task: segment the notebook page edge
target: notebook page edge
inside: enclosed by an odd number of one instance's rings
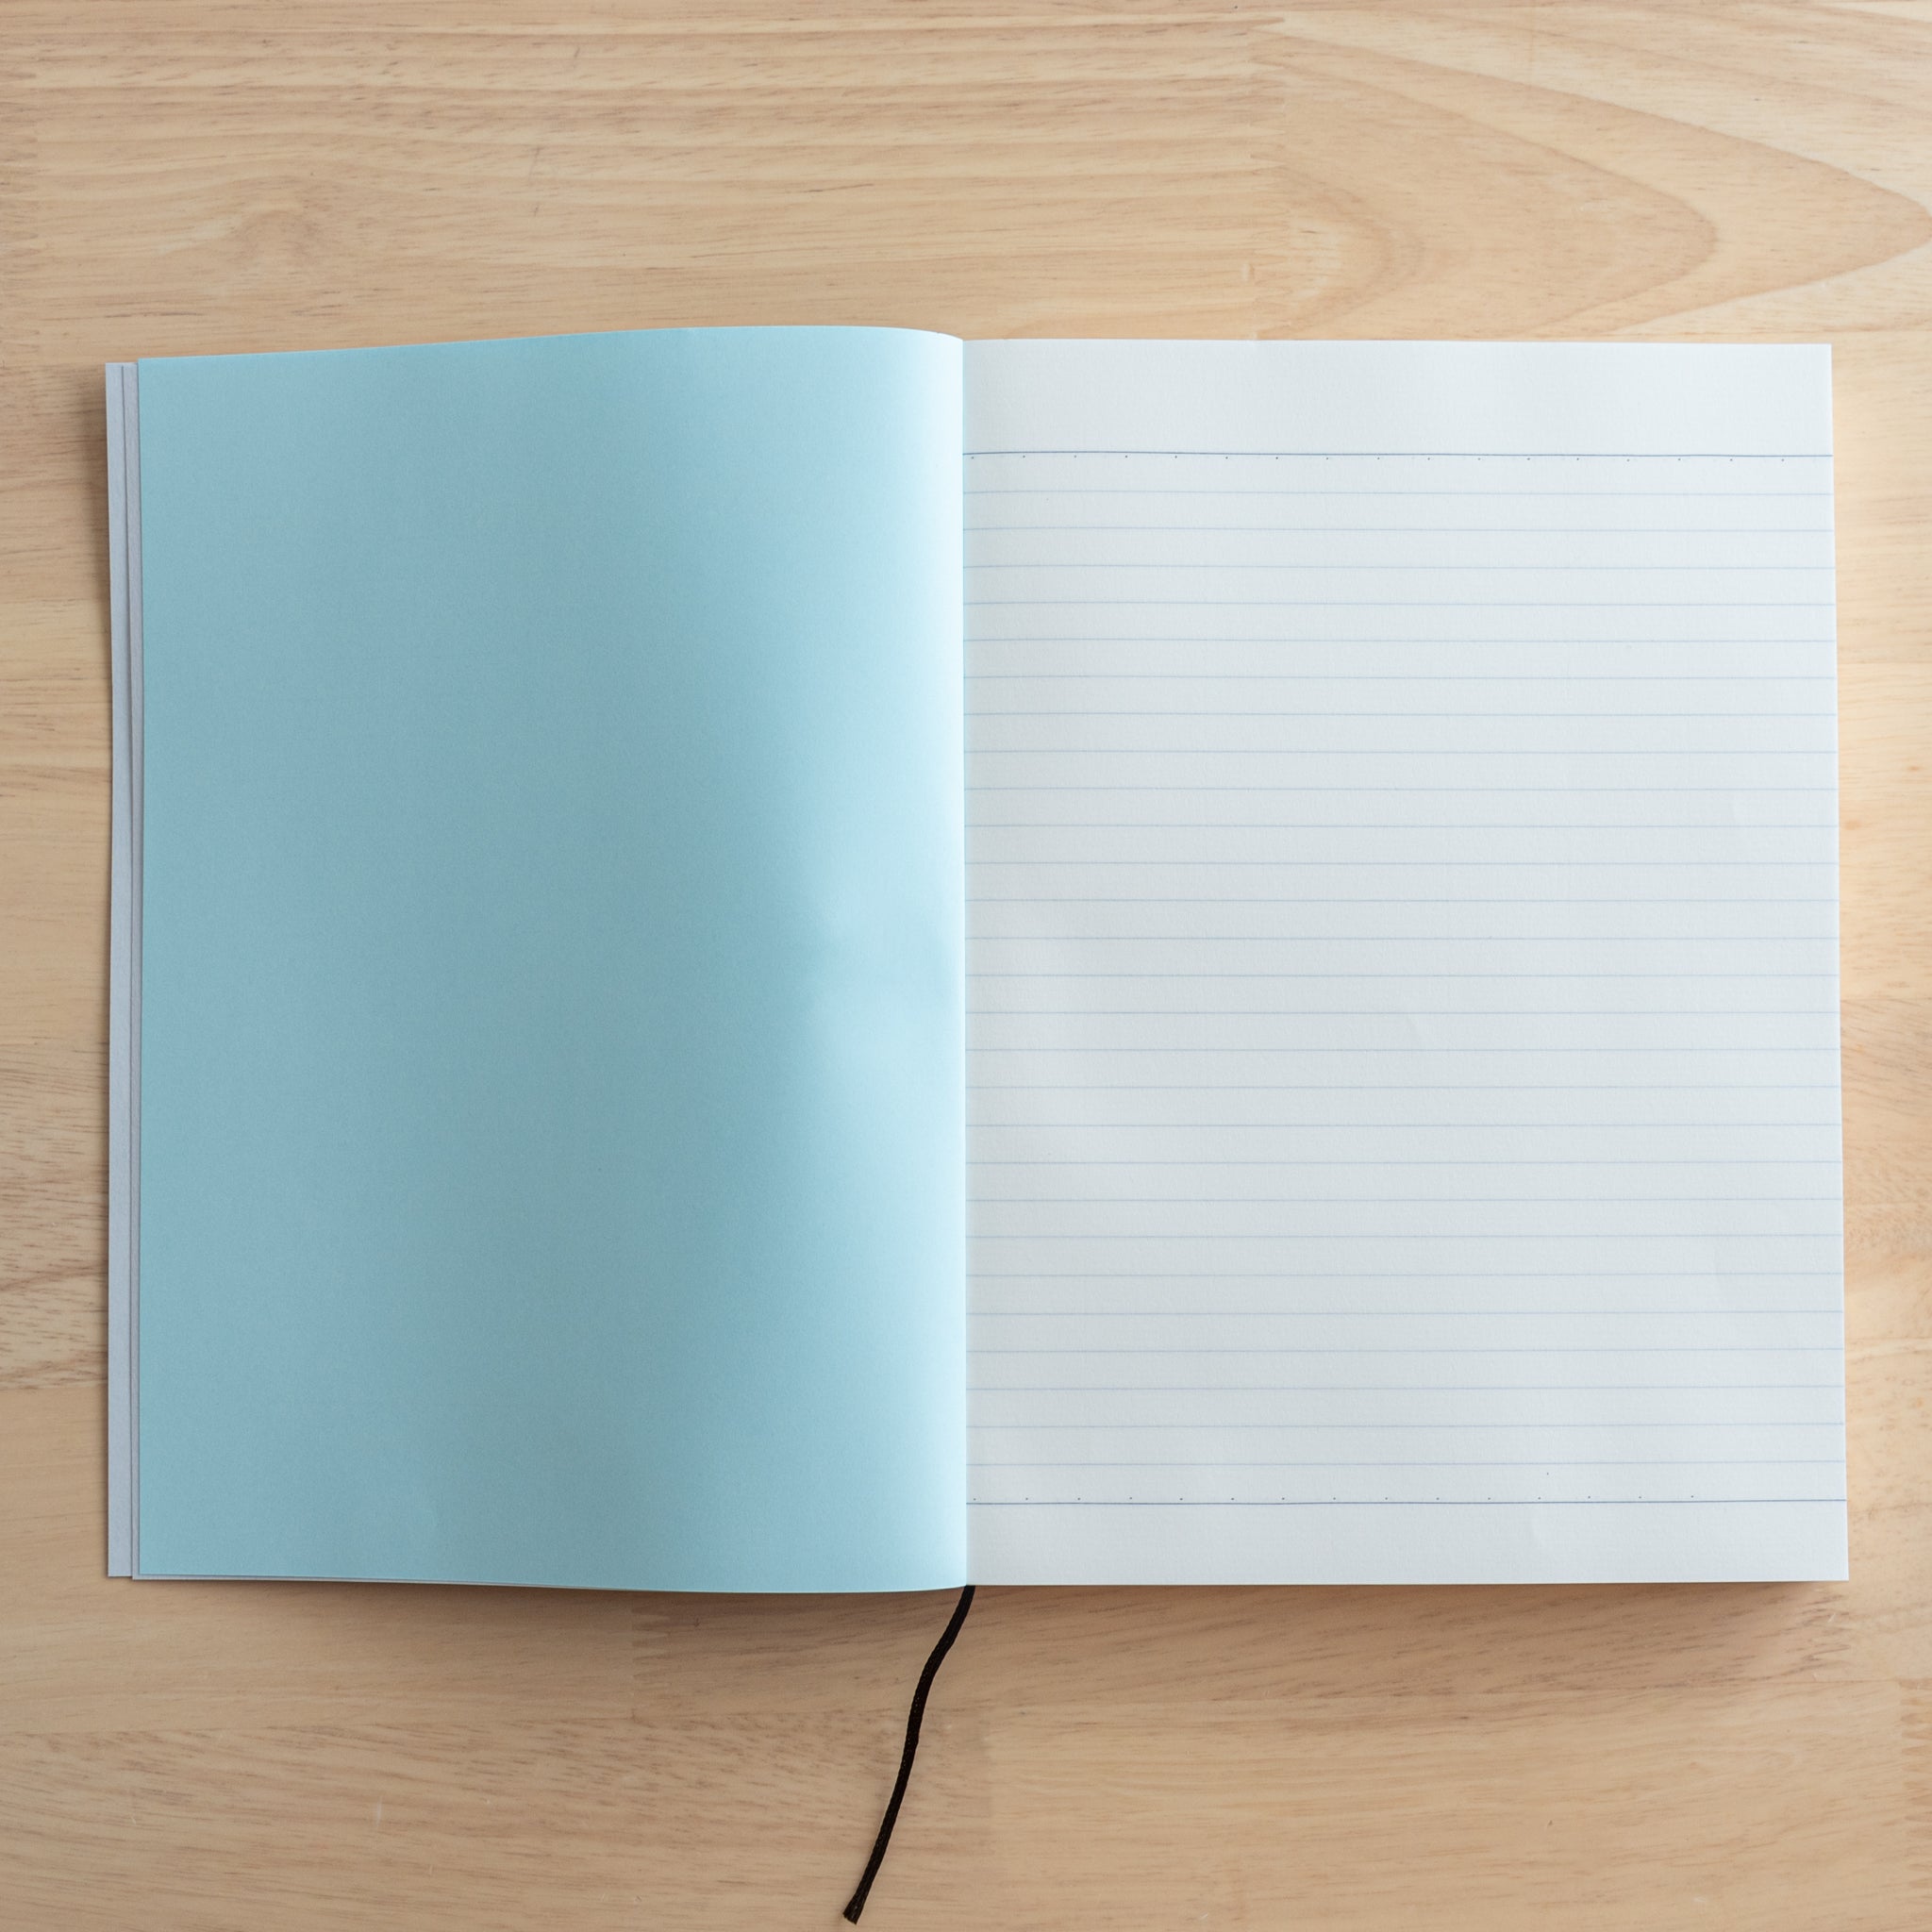
[[[108,1033],[108,1574],[131,1575],[134,1570],[133,1297],[133,1125],[134,886],[133,714],[130,606],[139,590],[132,581],[130,537],[130,423],[138,378],[132,364],[108,363],[105,372],[112,716],[112,771]]]

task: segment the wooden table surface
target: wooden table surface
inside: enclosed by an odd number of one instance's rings
[[[1507,336],[1831,341],[1838,348],[1853,1582],[1849,1586],[1396,1591],[988,1591],[941,1681],[913,1791],[867,1926],[1915,1929],[1932,1925],[1932,8],[1915,3],[1174,5],[1153,0],[420,0],[251,7],[235,0],[4,0],[0,26],[0,1920],[10,1928],[828,1927],[857,1874],[891,1774],[908,1687],[948,1600],[731,1600],[391,1587],[109,1583],[103,1574],[104,1113],[109,714],[101,363],[110,358],[667,325],[862,322],[1013,334]]]

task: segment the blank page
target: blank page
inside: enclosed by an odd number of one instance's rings
[[[835,1591],[957,1587],[965,1568],[961,1162],[960,344],[891,329],[689,329],[342,352],[148,360],[117,383],[140,427],[124,452],[120,800],[134,866],[116,912],[135,941],[120,997],[117,1154],[116,1306],[139,1377],[116,1376],[117,1559],[139,1574],[321,1575],[608,1588]]]
[[[1829,357],[1824,349],[1542,345],[994,342],[967,352],[967,553],[972,1572],[987,1582],[1418,1582],[1841,1576],[1845,1573]]]

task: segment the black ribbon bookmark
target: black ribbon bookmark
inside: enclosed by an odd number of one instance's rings
[[[843,1909],[843,1919],[858,1924],[874,1880],[883,1862],[908,1784],[917,1750],[926,1701],[939,1670],[958,1637],[974,1598],[974,1586],[965,1587],[951,1617],[927,1659],[920,1676],[909,1707],[902,1754],[896,1780],[872,1851],[855,1892]]]

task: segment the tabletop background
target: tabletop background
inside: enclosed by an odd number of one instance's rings
[[[101,365],[107,358],[668,325],[864,322],[998,335],[1499,336],[1832,341],[1838,364],[1852,1582],[1848,1585],[1627,1589],[985,1591],[938,1688],[916,1780],[867,1927],[1887,1928],[1932,1925],[1932,7],[1906,3],[1186,5],[735,0],[383,0],[381,5],[6,0],[0,8],[0,1922],[41,1928],[829,1927],[858,1873],[892,1774],[908,1688],[950,1600],[761,1600],[343,1586],[108,1583],[104,1574],[105,1070],[109,699]]]

